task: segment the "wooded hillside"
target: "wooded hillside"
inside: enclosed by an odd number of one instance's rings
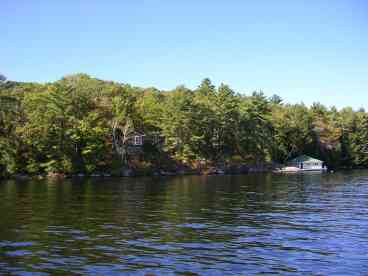
[[[17,173],[35,174],[52,172],[71,173],[107,172],[123,166],[129,166],[134,156],[124,151],[124,140],[119,141],[120,151],[113,137],[113,129],[118,130],[120,134],[130,135],[135,132],[146,133],[159,133],[166,139],[163,148],[145,144],[139,162],[146,167],[159,167],[172,161],[190,164],[198,160],[205,160],[215,163],[237,162],[246,164],[269,163],[273,162],[282,163],[287,159],[300,154],[307,154],[326,161],[330,167],[368,167],[368,115],[364,110],[354,111],[350,108],[339,109],[329,108],[317,103],[310,107],[300,104],[287,104],[278,96],[267,97],[261,92],[254,92],[249,95],[237,93],[225,84],[215,87],[209,79],[204,79],[197,89],[193,90],[180,86],[171,91],[161,91],[155,88],[142,88],[92,78],[84,74],[78,74],[65,77],[58,82],[43,84],[6,81],[3,76],[0,81],[0,175],[9,175]]]

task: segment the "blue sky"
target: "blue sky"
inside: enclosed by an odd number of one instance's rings
[[[240,0],[125,0],[120,1],[68,0],[59,1],[41,0],[0,0],[0,71],[11,80],[48,82],[59,79],[64,75],[81,72],[103,79],[122,82],[140,86],[154,86],[161,89],[170,89],[180,84],[195,88],[203,78],[208,77],[216,84],[225,82],[238,92],[248,93],[262,89],[267,95],[278,94],[288,102],[302,102],[309,104],[317,101],[327,105],[340,107],[347,106],[368,108],[368,1],[340,0],[281,0],[277,1],[269,0],[252,1]]]

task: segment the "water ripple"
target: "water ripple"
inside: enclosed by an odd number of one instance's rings
[[[335,174],[263,175],[208,177],[184,177],[159,179],[130,179],[66,180],[62,183],[32,181],[19,183],[12,181],[0,183],[0,211],[3,216],[0,222],[0,274],[29,275],[69,274],[82,275],[231,275],[275,274],[288,275],[368,275],[368,170]]]

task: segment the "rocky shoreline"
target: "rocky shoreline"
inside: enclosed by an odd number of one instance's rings
[[[250,166],[246,165],[234,166],[209,166],[198,168],[193,168],[183,167],[175,169],[152,169],[148,170],[134,169],[129,168],[111,172],[101,172],[88,174],[84,173],[73,174],[57,173],[39,174],[35,175],[21,174],[10,175],[8,178],[19,179],[27,179],[31,178],[36,179],[40,179],[51,178],[55,179],[72,178],[82,178],[86,177],[95,178],[126,177],[162,177],[171,176],[194,175],[235,175],[253,173],[262,173],[275,171],[276,167],[268,164],[266,165]]]

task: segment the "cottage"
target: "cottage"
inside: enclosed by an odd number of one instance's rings
[[[148,134],[148,135],[136,132],[134,132],[128,139],[128,144],[132,146],[136,146],[138,147],[142,146],[147,143],[152,144],[150,145],[158,146],[162,145],[164,141],[164,137],[158,133],[152,133]]]
[[[288,162],[288,166],[295,167],[301,170],[306,171],[320,171],[325,170],[327,169],[324,162],[320,160],[313,158],[307,155],[302,155],[293,159]]]
[[[128,147],[127,149],[129,154],[136,154],[143,153],[143,146],[148,144],[152,146],[157,148],[161,148],[163,145],[164,141],[164,137],[158,133],[152,132],[154,133],[146,134],[141,133],[137,132],[134,132],[128,139]]]

